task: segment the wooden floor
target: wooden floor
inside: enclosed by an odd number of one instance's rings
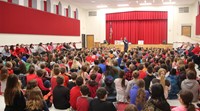
[[[129,47],[129,49],[134,48],[140,47],[147,48],[157,48],[172,49],[173,47],[173,45],[171,44],[148,44],[140,45],[134,44],[130,44]],[[125,45],[121,45],[109,44],[110,45],[106,44],[100,44],[101,47],[103,47],[116,48],[122,50],[123,50],[124,46]]]

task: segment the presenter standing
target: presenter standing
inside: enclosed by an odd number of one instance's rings
[[[123,41],[124,43],[124,52],[127,52],[128,50],[128,42],[125,36]]]

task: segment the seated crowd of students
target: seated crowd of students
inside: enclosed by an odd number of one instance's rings
[[[199,60],[200,48],[198,44],[194,44],[196,46],[189,50],[189,48],[183,50],[182,46],[177,49],[172,49],[150,48],[145,49],[141,47],[130,49],[127,53],[114,48],[113,49],[104,47],[90,49],[82,48],[80,51],[75,48],[66,47],[62,44],[58,44],[60,48],[52,46],[48,48],[49,44],[45,47],[40,43],[37,50],[32,53],[25,53],[18,45],[4,48],[0,58],[0,74],[1,92],[5,100],[5,111],[49,111],[49,107],[53,104],[56,109],[67,109],[71,111],[117,111],[120,103],[126,104],[124,111],[195,111],[195,107],[191,102],[198,102],[200,97],[199,92],[200,91],[198,75],[195,68],[195,64],[199,65]],[[166,99],[178,99],[182,105],[172,109]],[[42,51],[39,47],[43,47]]]

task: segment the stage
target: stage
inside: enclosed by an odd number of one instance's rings
[[[146,44],[142,45],[134,44],[129,44],[129,49],[138,47],[149,48],[157,48],[172,49],[173,48],[173,44]],[[100,44],[101,47],[103,47],[116,48],[122,50],[123,50],[124,46],[125,45],[121,45],[109,44]]]

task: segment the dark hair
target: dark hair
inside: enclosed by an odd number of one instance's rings
[[[166,72],[168,72],[168,68],[166,64],[163,63],[163,65],[162,63],[160,68],[162,68],[166,70]]]
[[[152,74],[153,72],[153,68],[150,64],[150,67],[149,65],[147,69],[148,73]]]
[[[187,71],[186,75],[188,79],[194,79],[195,80],[196,79],[196,75],[194,71],[188,70],[190,71]]]
[[[37,75],[38,77],[42,77],[44,74],[43,70],[41,69],[39,70],[37,70]]]
[[[80,75],[76,80],[76,85],[81,86],[83,83],[83,79]]]
[[[122,78],[121,85],[123,87],[125,87],[125,79],[124,75],[125,77],[125,73],[122,69],[122,71],[120,71],[119,76],[119,78]]]
[[[142,106],[143,107],[145,103],[146,94],[144,89],[145,85],[145,81],[141,79],[136,82],[136,83],[139,88],[137,92],[136,101],[137,102],[135,102],[137,106]]]
[[[8,69],[5,67],[4,66],[1,70],[0,76],[0,80],[3,81],[8,78],[9,74],[8,73]]]
[[[139,64],[138,69],[138,70],[142,70],[144,68],[143,64]]]
[[[195,107],[192,103],[193,97],[193,93],[189,91],[185,90],[182,90],[178,93],[180,94],[180,98],[182,99],[184,105],[186,106],[187,110],[188,111],[195,111]]]
[[[55,67],[53,70],[54,74],[56,75],[60,74],[60,68],[59,67]]]
[[[64,74],[66,71],[66,67],[61,67],[60,70],[61,74]]]
[[[97,65],[99,64],[99,60],[94,60],[94,64]]]
[[[5,100],[5,104],[11,106],[9,105],[13,105],[14,99],[16,94],[20,94],[20,86],[19,81],[17,75],[13,74],[9,76],[8,76],[7,80],[6,87],[4,95]]]
[[[154,99],[158,99],[161,100],[159,99],[165,100],[164,94],[164,90],[162,85],[160,83],[156,83],[152,85],[151,88],[151,98]]]
[[[30,81],[27,83],[27,90],[32,89],[36,87],[38,85],[36,80],[34,79]]]
[[[87,71],[87,66],[85,65],[83,65],[81,69],[84,73],[85,72]]]
[[[106,77],[104,81],[106,85],[107,86],[111,86],[113,84],[114,78],[110,75]]]
[[[146,68],[149,67],[149,62],[145,62],[145,64],[144,64]]]
[[[106,97],[107,92],[105,88],[103,87],[101,87],[97,89],[96,94],[99,100],[100,99],[104,99],[105,95]]]
[[[40,63],[40,68],[43,69],[47,66],[43,63],[41,65]]]
[[[77,75],[74,71],[71,75],[71,79],[74,80],[76,80],[77,76]]]
[[[29,74],[33,74],[35,70],[35,68],[33,67],[29,67]]]
[[[91,74],[90,77],[91,80],[95,80],[97,76],[96,74]]]
[[[189,62],[188,65],[188,69],[194,69],[195,67],[195,66],[194,62]]]
[[[64,82],[64,77],[59,75],[59,77],[58,75],[56,79],[57,85],[62,85]]]
[[[81,86],[80,90],[83,96],[84,95],[89,95],[89,89],[86,85],[82,85],[84,86]]]
[[[104,63],[106,61],[103,59],[102,58],[101,63]]]
[[[170,75],[176,75],[176,69],[172,68],[170,72]]]

